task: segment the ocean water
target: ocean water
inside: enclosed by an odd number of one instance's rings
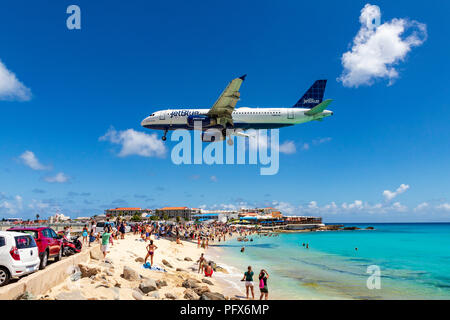
[[[412,223],[408,224],[343,224],[363,228],[371,226],[376,230],[336,231],[280,234],[276,236],[250,236],[254,241],[242,242],[231,240],[222,245],[213,247],[212,253],[229,271],[228,276],[215,272],[216,276],[228,280],[233,287],[243,291],[244,285],[240,280],[248,265],[252,265],[256,276],[262,268],[269,272],[268,286],[271,298],[286,299],[450,299],[450,223],[439,223],[429,224]],[[380,268],[381,289],[370,289],[366,286],[369,275],[366,269],[373,264]],[[259,291],[255,281],[255,293],[258,298]],[[302,243],[309,243],[309,249],[304,248]],[[245,253],[240,253],[241,246],[245,246]]]

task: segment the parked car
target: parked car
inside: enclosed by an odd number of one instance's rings
[[[0,231],[0,287],[8,284],[11,278],[19,277],[36,271],[39,269],[40,262],[38,248],[34,239],[31,235],[24,233],[4,231]]]
[[[7,230],[8,231],[13,231],[25,233],[32,235],[37,245],[39,252],[40,263],[39,268],[44,269],[48,263],[48,259],[54,258],[55,262],[61,260],[63,251],[62,246],[62,241],[53,229],[48,227],[14,227]]]
[[[104,231],[106,225],[109,224],[115,232],[116,231],[117,231],[116,227],[115,222],[107,222],[101,221],[96,223],[96,232],[102,234]]]

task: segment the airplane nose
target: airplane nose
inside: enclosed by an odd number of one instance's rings
[[[147,121],[146,122],[147,118],[146,118],[142,120],[141,125],[143,127],[146,125]]]

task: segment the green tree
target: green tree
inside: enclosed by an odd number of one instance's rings
[[[135,222],[139,222],[142,221],[142,217],[140,215],[136,214],[131,217],[131,221]]]
[[[176,221],[178,224],[181,220],[180,216],[176,216]]]

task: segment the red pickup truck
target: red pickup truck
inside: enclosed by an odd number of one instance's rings
[[[57,261],[61,260],[62,256],[62,242],[60,238],[52,228],[46,227],[14,227],[7,230],[8,231],[14,231],[18,232],[27,233],[33,236],[37,245],[39,253],[40,263],[39,268],[44,269],[47,265],[49,258],[53,258]]]

